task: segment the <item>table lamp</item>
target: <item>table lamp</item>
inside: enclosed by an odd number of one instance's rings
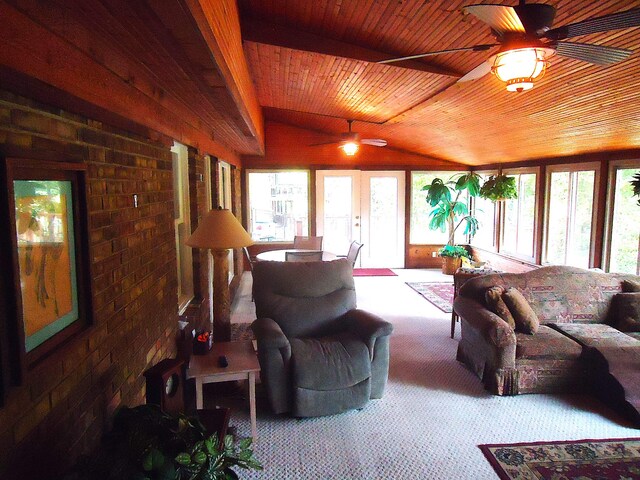
[[[230,294],[228,280],[229,274],[228,249],[239,248],[254,244],[253,240],[230,210],[219,207],[210,211],[202,218],[193,234],[185,241],[185,245],[195,248],[202,248],[211,250],[212,255],[209,257],[209,290],[210,312],[213,323],[213,336],[215,342],[229,341],[231,336],[230,315]],[[213,257],[213,266],[211,262],[211,256]]]

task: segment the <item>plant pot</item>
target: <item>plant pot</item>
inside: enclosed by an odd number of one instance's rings
[[[442,273],[448,275],[453,275],[462,264],[462,259],[459,257],[450,257],[442,257]]]

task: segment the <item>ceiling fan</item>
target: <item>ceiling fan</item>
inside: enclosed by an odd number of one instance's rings
[[[490,26],[499,44],[487,44],[437,51],[385,60],[377,62],[385,64],[405,60],[465,51],[484,51],[499,46],[497,53],[462,77],[457,82],[464,82],[481,78],[490,72],[506,83],[506,90],[520,92],[533,88],[534,82],[542,77],[548,64],[548,59],[555,54],[598,65],[607,66],[621,61],[633,54],[631,50],[591,44],[568,42],[563,40],[570,38],[595,33],[640,26],[640,8],[625,11],[552,28],[556,8],[547,4],[526,3],[521,0],[518,6],[484,4],[467,6],[462,9],[464,13],[473,15]]]
[[[340,140],[309,145],[311,146],[315,146],[331,144],[338,144],[347,156],[352,156],[356,154],[361,144],[383,147],[387,145],[387,141],[382,139],[360,138],[360,135],[356,132],[352,132],[352,124],[355,120],[347,120],[348,126],[348,132],[342,132]]]

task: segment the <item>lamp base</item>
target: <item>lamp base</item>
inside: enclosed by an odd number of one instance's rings
[[[214,342],[228,342],[231,338],[230,311],[230,293],[228,281],[229,275],[228,250],[212,250],[212,254],[214,262],[213,277],[213,299],[211,299],[213,306],[213,338]]]

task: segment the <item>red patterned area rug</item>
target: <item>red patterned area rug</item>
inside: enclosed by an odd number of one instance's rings
[[[445,313],[451,313],[454,293],[454,288],[453,284],[447,283],[419,282],[406,282],[408,286],[409,286]]]
[[[397,274],[391,270],[387,268],[355,268],[353,271],[353,277],[364,276],[397,276]]]
[[[622,480],[640,479],[640,438],[587,440],[552,442],[542,442],[479,446],[501,479],[506,480],[521,480],[528,479],[553,480],[557,479],[604,480],[611,479]]]

